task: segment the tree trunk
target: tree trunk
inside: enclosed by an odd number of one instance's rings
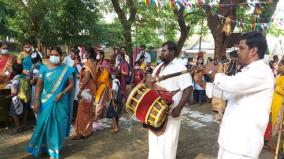
[[[217,34],[213,35],[214,40],[215,44],[214,53],[214,58],[217,59],[221,59],[224,54],[225,56],[226,50],[226,41],[228,37],[224,34],[225,33],[220,32]]]
[[[215,45],[214,51],[214,58],[216,58],[220,59],[226,52],[226,40],[228,37],[230,33],[227,33],[227,36],[223,30],[225,23],[227,23],[226,25],[230,26],[231,29],[230,30],[231,34],[233,32],[236,24],[229,21],[225,22],[220,19],[217,14],[213,14],[212,8],[210,6],[206,5],[204,5],[204,8],[206,12],[207,20],[208,25],[211,32],[213,36]],[[219,7],[217,13],[227,18],[228,17],[230,17],[231,20],[234,20],[236,17],[236,6],[232,6],[226,7]],[[220,4],[237,3],[241,3],[246,1],[243,0],[222,0]]]
[[[181,31],[181,34],[179,38],[178,42],[177,46],[178,44],[178,50],[179,48],[178,53],[179,51],[179,54],[182,49],[184,45],[186,40],[187,40],[187,36],[188,36],[189,29],[185,29],[187,30]]]
[[[137,11],[137,9],[135,4],[133,0],[126,0],[126,5],[129,11],[129,14],[124,12],[124,10],[120,7],[119,2],[118,0],[111,0],[112,3],[115,11],[116,11],[117,14],[123,29],[124,44],[126,48],[126,50],[130,58],[132,64],[133,55],[132,44],[131,26],[135,20],[135,18]],[[129,15],[129,18],[127,19],[126,15]]]
[[[130,58],[130,62],[132,63],[132,58],[130,57],[133,57],[132,42],[131,27],[132,26],[123,26],[123,30],[124,44],[126,48],[127,53]]]
[[[176,8],[173,10],[178,22],[180,30],[180,36],[178,42],[178,52],[179,54],[182,49],[187,38],[190,28],[190,27],[186,25],[184,13],[185,8],[182,5],[179,10]]]

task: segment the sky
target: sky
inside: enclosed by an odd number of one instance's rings
[[[284,0],[279,0],[278,5],[277,3],[277,8],[274,15],[277,17],[279,17],[284,18]]]

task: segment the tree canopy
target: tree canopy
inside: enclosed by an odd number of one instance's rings
[[[222,0],[218,5],[207,5],[206,1],[201,0],[197,3],[189,7],[181,1],[160,7],[153,5],[146,5],[144,1],[136,0],[112,0],[110,1],[100,0],[16,0],[12,1],[8,0],[2,0],[0,3],[0,34],[3,39],[7,37],[14,37],[17,41],[21,42],[27,39],[31,40],[35,46],[46,48],[55,45],[64,45],[69,47],[77,45],[90,45],[103,44],[107,46],[124,46],[131,52],[132,48],[141,44],[146,44],[147,46],[158,47],[164,42],[169,40],[176,41],[181,50],[189,36],[195,33],[210,31],[214,38],[215,44],[215,53],[216,57],[221,57],[226,48],[226,43],[230,34],[234,32],[243,32],[253,30],[258,30],[275,35],[283,34],[284,32],[277,25],[269,25],[270,29],[266,29],[263,24],[270,24],[272,16],[279,0],[275,0],[268,4],[262,4],[248,5],[245,0]],[[116,13],[117,15],[111,23],[104,22],[103,17],[109,13]],[[202,23],[206,27],[200,27]]]

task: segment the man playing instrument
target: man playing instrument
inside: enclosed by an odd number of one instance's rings
[[[267,47],[267,42],[265,37],[262,33],[255,31],[241,35],[241,40],[239,44],[238,56],[239,62],[243,67],[241,71],[233,76],[229,76],[222,73],[217,73],[217,66],[210,62],[203,71],[210,76],[214,81],[213,83],[204,83],[202,80],[202,74],[196,74],[193,79],[206,89],[206,93],[208,97],[212,98],[212,96],[222,98],[229,101],[228,102],[220,127],[219,139],[218,140],[219,146],[218,159],[257,159],[263,147],[264,135],[269,118],[269,115],[272,98],[274,83],[274,77],[272,72],[268,65],[265,64],[263,60]]]
[[[157,135],[149,130],[149,134],[148,138],[149,144],[149,152],[148,159],[172,159],[176,158],[176,154],[178,143],[179,135],[181,120],[180,114],[182,109],[190,97],[192,90],[192,76],[188,73],[177,76],[163,80],[153,84],[156,77],[162,76],[178,72],[185,71],[186,67],[178,63],[178,49],[176,44],[172,42],[167,42],[162,45],[163,46],[161,54],[162,63],[157,66],[154,71],[151,77],[147,79],[146,84],[151,86],[155,88],[164,89],[170,92],[176,92],[172,97],[173,103],[170,107],[170,110],[165,129],[163,134]]]

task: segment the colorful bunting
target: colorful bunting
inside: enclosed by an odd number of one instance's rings
[[[258,0],[252,0],[248,2],[244,3],[236,3],[220,4],[220,0],[144,0],[145,4],[148,6],[153,5],[151,6],[162,7],[166,5],[164,4],[169,4],[171,8],[172,7],[177,5],[176,4],[182,5],[187,8],[191,8],[194,6],[206,5],[213,6],[227,7],[232,6],[248,6],[255,7],[257,8],[256,12],[260,11],[262,10],[258,10],[262,4],[271,4],[272,2],[272,0],[268,0],[263,2],[259,2]]]

